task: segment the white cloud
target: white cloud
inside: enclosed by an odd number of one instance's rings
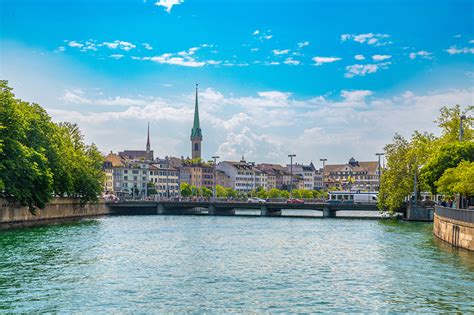
[[[172,9],[173,6],[182,4],[185,1],[183,0],[160,0],[155,3],[156,6],[160,6],[164,7],[166,12],[170,13]]]
[[[448,49],[444,51],[448,52],[450,55],[463,54],[474,54],[474,48],[466,48],[468,47],[461,48],[457,48],[456,46],[452,46]]]
[[[76,41],[69,41],[68,44],[71,48],[72,47],[82,48],[84,45]]]
[[[254,35],[254,36],[259,34],[261,32],[259,30],[255,30],[252,35]]]
[[[203,48],[210,48],[214,45],[206,44],[202,44],[202,45],[189,48],[187,51],[181,51],[177,53],[165,53],[161,55],[155,56],[149,56],[133,59],[140,60],[147,60],[155,62],[161,64],[166,64],[182,66],[189,67],[202,67],[206,65],[218,65],[222,64],[227,66],[232,66],[236,64],[225,63],[225,64],[221,61],[212,59],[206,60],[198,60],[195,56],[197,52]],[[237,65],[242,66],[242,63]]]
[[[280,65],[280,62],[274,61],[272,61],[270,62],[267,61],[262,64],[269,66],[276,65]]]
[[[145,47],[144,48],[148,50],[152,50],[154,48],[148,43],[143,43],[141,44]]]
[[[412,51],[409,55],[409,58],[412,59],[412,60],[417,58],[417,57],[425,59],[432,59],[431,54],[432,56],[432,53],[425,51],[421,50],[423,51],[413,52]]]
[[[140,59],[145,60],[149,60],[157,63],[164,64],[176,65],[188,67],[202,67],[206,65],[206,62],[201,61],[197,61],[193,58],[189,57],[184,58],[182,57],[176,57],[169,53],[166,53],[158,56],[148,57],[144,57]]]
[[[474,44],[474,39],[472,40],[469,41],[470,44]]]
[[[455,38],[460,38],[463,36],[461,34],[457,34],[457,35],[452,36]]]
[[[373,55],[372,58],[374,61],[381,61],[389,59],[393,56],[390,55]]]
[[[116,106],[144,106],[150,102],[149,98],[148,100],[139,98],[129,98],[125,97],[117,96],[113,98],[97,98],[85,97],[83,91],[79,89],[74,90],[66,90],[60,98],[61,100],[71,104],[90,105]]]
[[[358,64],[350,65],[346,67],[346,72],[344,76],[347,78],[352,78],[355,76],[364,76],[367,74],[375,73],[376,72],[380,69],[388,69],[388,65],[392,64],[390,62],[384,62],[386,63],[372,64]]]
[[[251,48],[250,51],[254,52],[259,51],[259,48]]]
[[[342,91],[341,92],[341,96],[348,102],[357,102],[364,101],[366,97],[372,95],[373,93],[372,91],[368,90],[354,90],[350,91],[344,90]]]
[[[408,91],[387,98],[378,98],[370,90],[340,90],[340,100],[330,100],[322,96],[298,100],[294,99],[291,93],[278,91],[261,91],[256,96],[228,97],[213,88],[206,88],[200,92],[201,125],[208,141],[203,144],[205,158],[216,152],[225,160],[238,160],[243,153],[248,161],[284,163],[287,150],[295,153],[301,162],[317,161],[321,157],[326,157],[334,163],[343,162],[352,155],[360,160],[375,159],[373,153],[382,148],[397,132],[408,137],[415,129],[439,132],[433,122],[441,106],[458,103],[464,106],[472,102],[472,89],[439,91],[421,95]],[[72,104],[129,106],[113,111],[101,112],[100,107],[92,107],[96,112],[80,112],[68,109],[48,109],[55,120],[65,120],[78,123],[91,142],[96,142],[103,151],[143,147],[146,135],[146,121],[150,120],[152,127],[152,144],[161,155],[187,156],[189,149],[189,127],[192,123],[193,111],[193,97],[192,92],[183,99],[175,98],[164,100],[148,97],[130,98],[126,97],[96,98],[88,97],[80,90],[69,90],[64,93],[64,100]],[[222,110],[217,117],[214,113],[218,104]],[[155,130],[167,130],[166,139],[162,140],[163,133]],[[161,149],[163,143],[173,143]],[[111,133],[104,134],[112,129]]]
[[[111,58],[116,59],[120,59],[124,57],[124,55],[122,54],[114,54],[110,55]]]
[[[104,46],[110,49],[120,49],[125,51],[129,51],[137,47],[136,46],[136,45],[129,42],[118,40],[113,41],[115,42],[104,42],[98,46]]]
[[[354,59],[361,61],[359,60],[365,60],[365,57],[363,55],[359,54],[357,55],[356,56],[355,54]]]
[[[301,42],[297,43],[298,48],[300,49],[309,45],[311,43],[308,41],[303,41],[305,42]]]
[[[301,62],[290,57],[289,57],[282,63],[284,63],[288,65],[300,65],[301,63]]]
[[[274,53],[272,54],[277,55],[281,55],[288,54],[289,52],[289,50],[288,49],[284,50],[280,50],[276,49],[271,51]]]
[[[369,45],[379,46],[383,46],[389,44],[393,43],[392,42],[387,40],[390,36],[389,34],[381,34],[368,33],[364,34],[342,34],[341,37],[341,41],[344,42],[349,40],[353,40],[354,41],[362,44],[365,43]]]
[[[263,38],[268,40],[272,38],[274,36],[272,35],[265,35]]]
[[[320,66],[324,64],[325,63],[332,63],[340,60],[343,58],[335,57],[324,57],[316,56],[318,57],[313,57],[312,60],[316,63],[313,65],[318,66]]]

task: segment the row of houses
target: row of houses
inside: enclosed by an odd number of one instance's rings
[[[375,191],[378,187],[378,162],[357,162],[352,158],[347,164],[335,165],[327,165],[322,169],[317,169],[312,163],[304,164],[281,165],[277,164],[247,162],[243,157],[240,161],[221,161],[215,165],[182,158],[168,157],[163,159],[153,158],[151,151],[124,151],[117,154],[111,152],[107,155],[104,166],[106,177],[105,191],[119,195],[146,195],[148,189],[155,189],[158,196],[178,197],[180,193],[180,184],[185,183],[200,188],[205,187],[213,190],[214,184],[233,189],[242,194],[261,188],[267,190],[274,188],[286,190],[292,189],[322,190],[332,187],[344,189]]]

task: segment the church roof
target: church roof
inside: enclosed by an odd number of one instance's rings
[[[198,101],[198,86],[196,83],[196,88],[195,105],[194,116],[193,127],[191,133],[191,141],[194,137],[194,139],[199,138],[197,139],[202,139],[202,132],[200,126],[199,116]]]

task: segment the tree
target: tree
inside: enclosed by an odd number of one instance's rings
[[[285,190],[281,190],[280,193],[280,197],[283,198],[287,199],[290,198],[290,194],[289,192]]]
[[[261,189],[259,189],[257,193],[257,197],[259,198],[266,199],[268,196],[267,190],[266,192],[263,188]]]
[[[474,139],[474,119],[471,114],[474,110],[474,106],[469,106],[463,110],[461,109],[460,105],[456,105],[452,107],[442,107],[440,110],[440,114],[437,120],[435,121],[442,130],[441,142],[446,143],[459,141],[460,122],[460,118],[463,114],[467,118],[463,120],[464,131],[463,140],[468,141]]]
[[[27,103],[15,98],[7,82],[3,80],[0,83],[0,127],[0,138],[4,149],[0,153],[0,181],[4,185],[2,196],[28,206],[33,213],[36,207],[43,208],[48,201],[54,196],[75,196],[80,198],[82,204],[91,201],[95,201],[102,190],[105,177],[103,170],[103,157],[94,145],[86,146],[77,125],[67,124],[54,124],[47,113],[40,105]]]
[[[456,193],[466,196],[474,195],[474,162],[462,161],[455,167],[446,169],[441,177],[435,183],[438,191],[442,193],[447,195],[452,196]]]
[[[237,197],[237,192],[231,188],[227,188],[225,189],[226,191],[226,195],[227,197],[231,197],[233,198]]]
[[[430,158],[421,170],[422,179],[426,182],[433,194],[437,194],[437,187],[436,183],[447,169],[456,167],[460,162],[465,161],[474,162],[474,142],[463,142],[461,143],[457,142],[443,144],[435,153],[430,156]]]
[[[148,182],[147,185],[147,196],[157,195],[156,194],[158,193],[156,189],[155,184],[152,182]]]
[[[218,198],[223,198],[227,197],[227,193],[226,189],[222,186],[220,185],[216,185],[216,193]]]
[[[181,192],[181,196],[184,197],[190,197],[192,195],[192,191],[190,185],[187,183],[181,183],[180,188]]]
[[[418,179],[417,192],[429,190],[435,193],[437,189],[436,183],[447,168],[455,167],[463,160],[470,161],[474,160],[473,142],[472,144],[473,134],[472,128],[473,124],[472,118],[467,117],[464,121],[464,142],[459,145],[459,124],[461,115],[468,115],[474,108],[470,106],[462,112],[460,105],[441,108],[439,117],[436,121],[442,132],[442,136],[438,138],[429,133],[422,133],[415,131],[409,142],[399,135],[395,135],[393,142],[385,146],[385,151],[387,162],[387,168],[381,176],[381,187],[379,193],[378,204],[379,208],[393,212],[398,210],[403,206],[405,198],[411,195],[414,187],[414,177],[416,173]]]
[[[202,187],[201,190],[201,195],[204,197],[211,197],[213,196],[213,192],[210,188],[204,187]]]
[[[280,190],[275,188],[271,188],[267,193],[268,198],[277,199],[275,198],[280,198],[281,195],[281,191]]]

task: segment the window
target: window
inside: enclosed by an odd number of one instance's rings
[[[194,146],[194,151],[198,151],[199,150],[199,146],[198,143],[195,143]]]

